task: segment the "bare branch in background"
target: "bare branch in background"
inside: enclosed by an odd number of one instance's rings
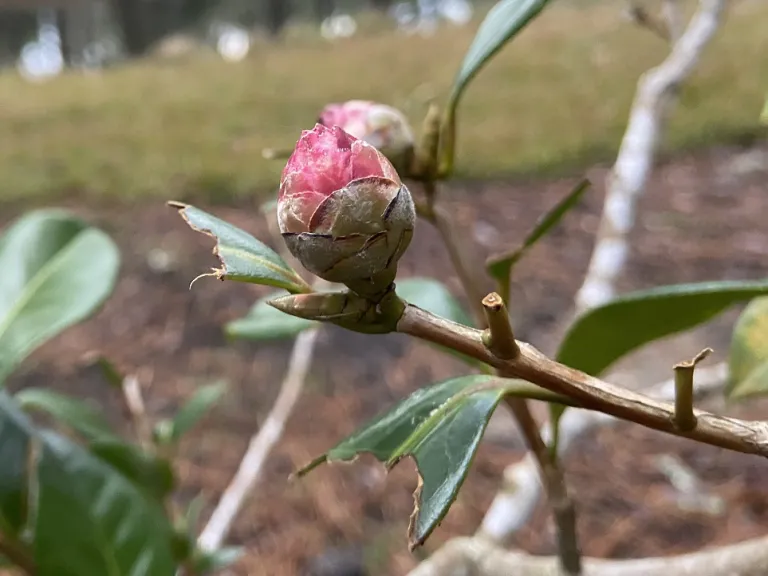
[[[138,378],[134,375],[127,375],[122,382],[122,391],[125,404],[133,424],[137,440],[143,447],[149,449],[152,445],[152,425],[146,411],[140,384]]]
[[[506,544],[515,533],[524,527],[533,513],[542,495],[542,490],[536,471],[536,464],[529,453],[518,462],[507,467],[504,473],[503,484],[488,510],[478,531],[478,536],[500,544]],[[570,408],[561,419],[558,451],[561,458],[579,437],[593,428],[617,424],[622,421],[603,413]],[[699,369],[696,374],[696,385],[694,391],[694,397],[699,400],[708,395],[721,391],[726,384],[728,372],[727,365],[723,363],[711,367]],[[646,392],[653,398],[670,402],[675,399],[675,380],[671,379],[648,388]],[[550,426],[544,426],[540,432],[545,441],[550,441],[551,431]]]
[[[627,235],[634,223],[637,202],[645,187],[651,172],[655,154],[670,106],[679,87],[690,75],[700,59],[702,53],[718,29],[727,0],[700,0],[698,8],[678,42],[674,44],[670,54],[659,66],[648,71],[640,78],[629,121],[615,165],[607,180],[607,192],[595,246],[585,280],[576,297],[576,314],[609,301],[614,296],[614,284],[624,265],[628,252]]]
[[[281,436],[286,422],[302,390],[310,365],[319,329],[313,328],[302,333],[296,338],[285,377],[282,383],[279,395],[266,420],[258,432],[251,439],[247,450],[232,481],[223,494],[219,503],[199,537],[198,544],[204,550],[212,551],[220,547],[223,541],[227,536],[237,515],[260,475],[268,455]]]
[[[768,536],[728,546],[716,548],[679,556],[630,560],[604,560],[587,558],[584,562],[584,576],[763,576],[768,573]],[[536,557],[524,553],[507,551],[479,538],[458,538],[449,542],[411,572],[408,576],[464,576],[470,574],[474,576],[558,576],[558,563],[556,557]]]

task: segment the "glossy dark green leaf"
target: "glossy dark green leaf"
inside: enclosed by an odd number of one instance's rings
[[[577,204],[590,185],[589,180],[584,179],[572,191],[539,220],[520,246],[513,250],[490,258],[487,263],[487,268],[492,277],[502,281],[509,278],[512,268],[528,251],[533,246],[561,221],[564,215]]]
[[[115,439],[101,439],[90,443],[89,449],[92,453],[112,466],[141,490],[159,502],[172,492],[175,486],[175,479],[172,467],[168,461],[144,452],[137,446]]]
[[[448,104],[443,133],[442,165],[450,172],[453,162],[455,142],[456,109],[466,87],[488,61],[509,41],[514,37],[543,10],[550,0],[501,0],[489,11],[477,32],[465,56],[455,80]]]
[[[181,407],[172,420],[172,440],[178,440],[187,432],[198,423],[201,418],[220,400],[226,391],[227,387],[226,382],[219,382],[200,387]]]
[[[217,278],[266,285],[284,289],[292,293],[300,293],[312,291],[310,287],[301,278],[277,253],[253,236],[231,224],[194,207],[182,203],[170,202],[169,205],[177,209],[186,222],[193,230],[209,235],[216,240],[214,252],[221,262],[222,267],[211,274]]]
[[[80,576],[94,574],[109,576],[173,576],[176,567],[171,556],[171,529],[160,506],[147,499],[142,492],[109,465],[77,444],[52,432],[38,431],[16,402],[7,394],[0,392],[0,515],[6,525],[10,510],[26,524],[26,508],[35,510],[32,538],[32,545],[37,566],[36,576]],[[34,503],[26,506],[27,493],[36,499]]]
[[[362,453],[370,453],[390,469],[406,456],[414,457],[421,479],[416,495],[416,512],[409,528],[409,539],[412,547],[422,544],[444,517],[454,500],[464,480],[490,417],[501,398],[507,394],[552,401],[560,397],[524,381],[507,379],[486,375],[471,375],[447,380],[419,390],[364,425],[349,437],[299,471],[298,475],[304,475],[323,462],[350,461]]]
[[[15,535],[25,526],[27,515],[27,484],[27,459],[30,451],[31,437],[34,431],[32,424],[20,409],[5,392],[0,391],[0,464],[0,523],[0,532],[6,532]]]
[[[89,439],[106,438],[117,438],[110,425],[102,415],[98,408],[90,405],[84,401],[47,389],[35,388],[27,388],[18,392],[15,396],[16,401],[26,410],[35,410],[45,412],[69,427],[79,432]]]
[[[120,260],[119,252],[113,241],[102,231],[90,226],[72,215],[59,210],[37,210],[22,216],[0,238],[0,349],[0,383],[36,347],[92,314],[112,292],[117,276]]]
[[[562,342],[557,355],[558,361],[592,375],[598,375],[626,354],[650,342],[694,327],[714,317],[731,306],[764,294],[768,294],[768,280],[756,281],[729,281],[665,286],[623,295],[604,305],[588,311],[574,322]]]
[[[257,301],[247,315],[226,325],[225,332],[229,337],[251,340],[271,340],[292,338],[301,332],[318,324],[317,322],[284,313],[271,306],[267,302],[282,295],[282,293],[273,293]]]
[[[761,297],[751,301],[741,314],[734,328],[730,351],[729,364],[730,381],[726,391],[726,395],[734,399],[768,394],[768,297]]]
[[[173,533],[160,505],[145,497],[143,492],[108,464],[79,446],[51,433],[42,433],[43,448],[37,472],[39,500],[34,546],[39,576],[82,576],[88,574],[110,576],[173,576],[176,568],[172,553]]]

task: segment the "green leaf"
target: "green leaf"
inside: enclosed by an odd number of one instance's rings
[[[448,104],[444,124],[441,166],[450,173],[454,159],[455,143],[456,109],[465,89],[486,63],[509,41],[540,13],[550,0],[501,0],[489,11],[477,32],[465,56],[455,80]]]
[[[486,375],[473,375],[451,379],[418,390],[369,422],[339,444],[298,471],[298,475],[304,475],[323,462],[350,461],[362,453],[370,453],[390,469],[406,456],[412,456],[416,462],[421,480],[415,496],[416,509],[409,528],[410,547],[420,546],[444,517],[454,500],[465,478],[487,424],[500,399],[507,394],[550,401],[561,398],[527,382]]]
[[[116,438],[116,435],[107,421],[98,410],[85,402],[51,390],[36,388],[27,388],[18,392],[15,396],[16,401],[26,410],[38,410],[49,414],[66,425],[79,432],[89,439],[108,438]]]
[[[258,300],[245,317],[228,323],[225,327],[226,334],[231,337],[252,340],[262,340],[285,339],[296,336],[301,332],[318,324],[317,322],[301,318],[284,313],[269,305],[268,301],[282,295],[282,293],[273,293]]]
[[[730,351],[729,364],[730,381],[725,394],[732,398],[740,398],[768,393],[768,297],[761,297],[751,301],[741,314],[734,328]]]
[[[198,423],[198,422],[205,414],[211,408],[219,401],[226,391],[227,385],[224,381],[207,385],[200,388],[185,402],[176,414],[172,422],[172,432],[171,436],[172,440],[178,440],[187,432]]]
[[[565,214],[577,204],[590,185],[589,180],[584,179],[564,198],[540,219],[519,247],[511,251],[489,258],[487,268],[491,276],[500,281],[508,279],[514,266],[528,251],[532,247],[554,227],[559,223]]]
[[[15,504],[30,494],[34,499],[35,520],[32,545],[38,568],[37,576],[80,576],[94,574],[109,576],[172,576],[176,568],[171,555],[172,530],[160,506],[148,501],[141,492],[113,468],[80,446],[63,437],[50,432],[39,432],[17,404],[5,393],[0,392],[0,450],[3,464],[0,468],[0,512],[5,519],[9,508],[21,509],[26,516],[25,506]]]
[[[626,354],[650,342],[694,327],[714,317],[732,305],[768,293],[768,280],[756,281],[729,281],[665,286],[626,294],[602,306],[590,310],[574,322],[562,342],[557,355],[558,361],[592,375],[598,375]]]
[[[28,511],[27,498],[28,498],[27,461],[30,450],[31,439],[34,429],[28,418],[13,402],[5,392],[0,391],[0,460],[1,464],[0,469],[0,532],[9,532],[13,535],[18,534],[25,525]]]
[[[44,342],[91,315],[112,292],[118,273],[120,258],[116,245],[106,234],[65,212],[56,210],[37,210],[22,216],[0,238],[0,350],[0,383],[12,372],[25,357]]]
[[[767,95],[761,115],[760,119],[761,123],[768,125],[768,97]]]
[[[38,513],[34,545],[40,576],[81,576],[87,574],[102,574],[106,576],[161,575],[173,576],[175,569],[171,546],[173,533],[160,505],[146,499],[140,490],[107,464],[75,444],[50,433],[43,433],[44,448],[38,467],[39,494]]]
[[[89,448],[92,453],[112,466],[136,486],[158,502],[162,502],[173,490],[175,486],[175,479],[172,467],[168,461],[144,452],[138,447],[116,439],[101,439],[90,443]]]
[[[442,283],[434,279],[423,277],[412,277],[402,280],[398,280],[396,284],[396,293],[403,299],[412,304],[432,313],[457,323],[469,326],[473,325],[470,317],[458,301]]]
[[[179,213],[193,230],[206,234],[216,239],[214,253],[222,263],[221,269],[215,269],[213,274],[208,274],[219,278],[271,286],[284,289],[291,293],[302,293],[311,292],[311,288],[304,281],[276,252],[246,232],[222,220],[192,206],[175,202],[168,202],[170,206],[178,209]]]

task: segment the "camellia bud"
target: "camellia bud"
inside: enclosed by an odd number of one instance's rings
[[[317,124],[314,129],[303,131],[294,151],[283,171],[278,198],[278,221],[281,232],[289,250],[309,271],[326,280],[345,284],[360,295],[373,298],[384,294],[395,278],[397,262],[411,241],[416,218],[413,201],[408,190],[387,158],[372,145],[347,133],[337,126],[330,128]]]
[[[363,140],[374,146],[386,156],[399,171],[408,170],[412,161],[414,150],[414,135],[404,115],[395,108],[375,102],[360,100],[351,100],[344,103],[336,103],[327,105],[320,114],[319,123],[327,127],[338,126],[356,138]]]

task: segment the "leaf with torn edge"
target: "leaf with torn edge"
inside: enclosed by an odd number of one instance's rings
[[[311,288],[277,253],[253,236],[229,223],[187,204],[176,202],[168,202],[169,206],[177,209],[182,217],[193,230],[209,235],[217,241],[213,252],[221,260],[222,267],[213,271],[210,275],[222,280],[226,279],[282,288],[291,293],[304,293],[311,292]]]
[[[409,527],[408,536],[411,549],[423,544],[447,513],[464,481],[488,422],[499,401],[506,395],[549,400],[556,400],[557,396],[527,382],[486,375],[470,375],[447,380],[418,390],[369,422],[336,446],[297,472],[300,477],[324,462],[353,461],[360,453],[369,453],[390,469],[407,456],[415,460],[419,473],[419,484],[414,495],[415,507]]]
[[[741,314],[734,328],[730,350],[729,363],[730,380],[726,392],[727,397],[736,399],[768,394],[768,297],[761,297],[751,301]]]
[[[532,247],[563,219],[565,214],[571,210],[578,202],[591,185],[590,180],[584,179],[564,198],[542,216],[520,246],[512,251],[490,257],[486,264],[489,274],[496,279],[502,281],[509,278],[512,268],[528,251]]]

